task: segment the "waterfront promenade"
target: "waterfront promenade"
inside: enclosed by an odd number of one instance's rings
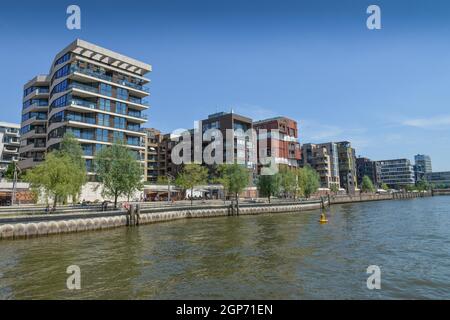
[[[269,203],[264,200],[243,201],[239,206],[239,212],[233,203],[218,200],[208,201],[196,201],[192,207],[188,201],[181,201],[174,204],[162,203],[131,203],[132,210],[121,209],[101,211],[99,205],[89,206],[68,206],[59,208],[57,212],[50,214],[42,214],[45,208],[37,206],[30,206],[23,208],[5,208],[0,210],[0,239],[16,239],[64,233],[97,230],[128,226],[193,218],[206,218],[239,215],[250,215],[270,213],[299,212],[324,208],[337,204],[372,201],[403,199],[431,196],[431,193],[412,193],[380,194],[363,194],[356,196],[345,195],[322,197],[318,199],[292,201],[276,199]]]

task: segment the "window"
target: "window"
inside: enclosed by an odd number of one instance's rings
[[[71,54],[72,53],[68,52],[57,60],[56,61],[54,65],[56,66],[56,65],[66,62],[70,59],[71,55]]]
[[[121,88],[117,88],[117,98],[120,99],[124,100],[128,100],[128,90]]]
[[[98,114],[98,125],[103,126],[110,126],[109,115],[102,114]]]
[[[112,96],[112,89],[111,85],[106,84],[102,83],[100,85],[100,94],[108,96]]]
[[[119,117],[114,117],[114,127],[116,128],[125,129],[125,118]]]
[[[110,112],[111,110],[111,101],[107,99],[100,98],[99,103],[99,109],[102,110]]]
[[[52,90],[51,94],[59,93],[67,90],[68,85],[68,81],[66,78],[65,80],[57,84]]]
[[[140,141],[139,137],[135,137],[129,136],[127,138],[127,143],[130,145],[139,145],[139,141]]]
[[[53,77],[52,81],[56,79],[58,79],[68,75],[70,72],[70,64],[67,64],[55,72],[54,76]]]
[[[108,142],[108,130],[104,129],[97,129],[96,132],[96,139],[99,141]]]
[[[65,106],[68,104],[69,96],[70,95],[64,95],[54,100],[51,105],[51,109],[53,108],[57,108]]]
[[[124,141],[124,133],[122,132],[114,131],[114,142],[119,142]]]
[[[93,156],[93,145],[91,144],[84,144],[82,145],[83,153],[86,156]]]
[[[122,114],[126,114],[126,110],[127,106],[125,103],[117,102],[116,103],[116,113]]]

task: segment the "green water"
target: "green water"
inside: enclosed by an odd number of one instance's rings
[[[323,226],[318,223],[319,211],[301,213],[185,220],[127,228],[53,236],[24,240],[0,242],[0,299],[273,299],[376,299],[383,298],[406,299],[427,298],[450,299],[450,196],[407,200],[372,202],[334,206],[329,214],[329,223]],[[81,269],[81,290],[71,291],[66,288],[66,267],[77,264]],[[368,290],[366,284],[368,265],[378,265],[381,269],[381,290]]]

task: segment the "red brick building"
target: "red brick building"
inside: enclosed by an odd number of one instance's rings
[[[276,163],[280,168],[284,166],[290,168],[297,168],[301,159],[301,150],[298,138],[298,127],[296,121],[285,117],[276,117],[255,122],[253,124],[258,136],[258,174],[260,171],[264,160],[261,154],[263,154],[269,157],[274,157]],[[262,142],[267,139],[266,145]],[[266,149],[265,151],[260,149]],[[266,134],[264,131],[265,128]]]

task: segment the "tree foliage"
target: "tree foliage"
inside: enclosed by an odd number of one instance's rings
[[[365,193],[371,192],[375,192],[376,190],[376,189],[371,180],[367,175],[365,175],[362,180],[361,187],[361,191]]]
[[[82,149],[78,141],[71,134],[66,134],[63,139],[60,145],[60,149],[54,151],[47,154],[44,162],[26,172],[25,180],[31,183],[34,193],[38,194],[44,191],[45,197],[53,197],[53,208],[55,208],[58,202],[65,202],[68,197],[72,197],[72,201],[76,202],[83,186],[86,182],[86,172],[85,161],[82,157],[83,153]]]
[[[46,155],[45,161],[34,168],[27,171],[25,180],[30,182],[32,187],[35,192],[39,192],[43,191],[47,197],[53,197],[53,208],[55,208],[58,201],[65,201],[69,196],[73,196],[79,192],[79,187],[78,182],[80,179],[79,175],[83,173],[79,171],[79,167],[74,164],[72,160],[68,155],[53,152]]]
[[[208,172],[207,168],[195,163],[190,164],[186,164],[181,172],[180,172],[175,180],[175,184],[185,190],[191,190],[191,206],[193,199],[193,190],[196,185],[207,184]]]
[[[115,143],[111,146],[104,147],[96,153],[95,162],[96,173],[99,181],[103,184],[102,195],[106,197],[112,197],[114,200],[114,206],[117,207],[117,201],[120,196],[127,196],[129,199],[135,191],[142,189],[142,177],[143,171],[141,166],[138,162],[135,155],[123,144],[119,143]]]
[[[281,182],[281,189],[285,197],[293,197],[295,198],[298,192],[299,188],[298,182],[298,178],[296,170],[290,169],[285,167],[280,170]]]
[[[312,168],[308,165],[298,170],[298,180],[301,194],[307,198],[309,198],[312,194],[316,192],[320,186],[320,178],[317,172]]]
[[[338,191],[339,193],[339,186],[336,184],[331,184],[330,189],[330,191],[334,193],[335,195]]]
[[[271,198],[273,196],[274,196],[278,195],[281,189],[282,179],[280,173],[275,173],[277,174],[269,175],[262,175],[258,178],[258,182],[257,185],[260,195],[263,196],[267,197],[270,204]]]
[[[234,195],[236,200],[238,201],[239,195],[249,184],[249,172],[242,165],[236,164],[223,164],[218,167],[219,179],[218,177],[217,182],[221,184],[227,192]]]
[[[385,191],[389,190],[389,187],[386,183],[382,183],[381,185],[381,189],[385,190]]]

